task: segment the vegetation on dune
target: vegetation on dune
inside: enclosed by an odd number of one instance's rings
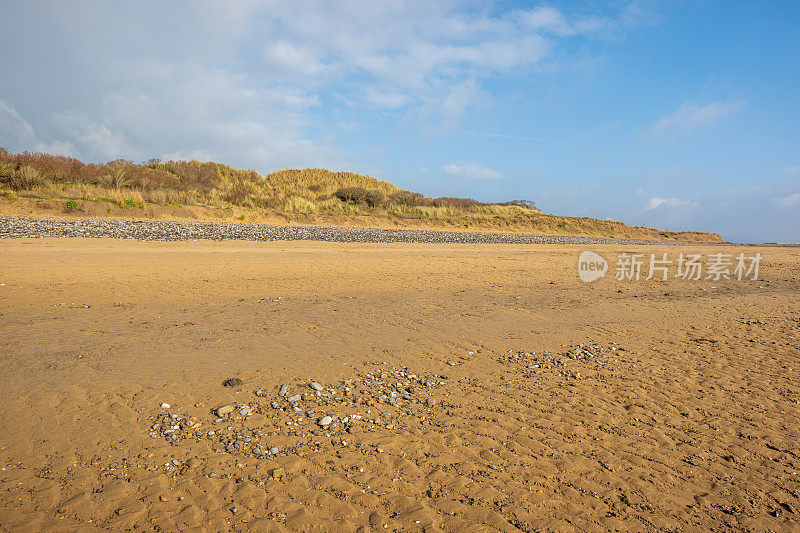
[[[496,209],[479,211],[478,207],[514,207],[522,214],[538,213],[532,203],[485,204],[471,199],[453,198],[426,198],[422,194],[401,190],[392,184],[369,176],[348,172],[333,172],[323,169],[286,169],[262,175],[254,171],[237,169],[214,162],[151,160],[140,165],[123,159],[103,164],[87,164],[70,157],[27,152],[13,154],[0,147],[0,184],[19,194],[87,200],[109,201],[118,205],[142,207],[145,203],[158,204],[201,205],[225,207],[230,205],[253,209],[262,209],[281,214],[380,214],[399,217],[428,218],[477,215],[501,212]]]
[[[426,225],[475,229],[530,231],[548,233],[620,236],[651,236],[657,238],[705,238],[702,234],[681,232],[670,233],[644,228],[632,228],[619,222],[543,214],[530,201],[520,200],[501,203],[486,203],[468,198],[428,198],[421,194],[400,189],[388,182],[352,172],[334,172],[323,169],[286,169],[264,175],[214,162],[150,160],[140,164],[118,159],[105,164],[88,164],[71,157],[26,152],[14,154],[0,147],[0,196],[7,204],[25,198],[67,200],[59,204],[65,212],[81,213],[88,202],[107,202],[104,213],[111,214],[113,206],[134,216],[148,216],[134,211],[148,209],[149,216],[155,216],[160,206],[195,206],[199,209],[237,211],[230,216],[245,221],[244,212],[263,217],[275,215],[289,221],[322,221],[344,224],[351,220],[370,221],[374,224]]]

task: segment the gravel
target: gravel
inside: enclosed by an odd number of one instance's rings
[[[567,236],[422,230],[364,228],[321,226],[291,226],[239,223],[133,220],[129,219],[65,219],[0,216],[0,238],[82,237],[87,238],[116,238],[149,241],[219,240],[283,241],[302,240],[341,242],[408,243],[459,243],[470,244],[493,243],[522,244],[690,244],[683,242],[577,236]]]

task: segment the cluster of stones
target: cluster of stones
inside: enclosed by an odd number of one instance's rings
[[[581,345],[569,347],[567,351],[554,354],[544,351],[540,353],[520,351],[511,351],[497,359],[501,363],[517,367],[522,374],[535,374],[544,370],[551,370],[563,376],[579,379],[582,377],[579,371],[571,368],[575,362],[592,363],[597,370],[608,363],[606,357],[610,354],[622,349],[613,342],[611,346],[605,347],[597,345]]]
[[[578,236],[565,236],[447,231],[311,226],[286,226],[261,224],[109,219],[65,219],[0,216],[0,238],[82,237],[87,238],[117,238],[150,241],[174,241],[204,239],[219,240],[281,241],[302,240],[341,242],[398,243],[464,243],[469,244],[492,243],[523,244],[633,244],[637,245],[658,244],[682,244],[677,242]]]
[[[164,439],[171,444],[178,445],[186,439],[209,441],[216,451],[237,455],[247,455],[265,459],[288,454],[299,455],[319,449],[321,437],[336,439],[337,444],[347,446],[348,435],[383,430],[395,430],[402,425],[430,421],[438,404],[430,393],[445,383],[446,377],[439,375],[421,377],[405,369],[369,371],[358,377],[345,380],[330,388],[314,381],[294,384],[282,384],[271,392],[264,389],[254,390],[252,401],[220,405],[204,416],[173,412],[171,404],[161,404],[162,411],[148,418],[151,439]],[[294,437],[294,445],[282,449],[270,442],[277,437]]]

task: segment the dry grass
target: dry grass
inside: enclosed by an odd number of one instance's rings
[[[655,238],[682,239],[687,235],[644,228],[632,228],[618,222],[570,217],[558,217],[541,213],[530,201],[514,201],[491,205],[467,198],[428,198],[421,194],[402,190],[388,182],[365,175],[348,172],[333,172],[323,169],[286,169],[262,175],[254,171],[237,169],[214,162],[152,160],[141,164],[120,160],[102,164],[87,164],[73,158],[26,152],[13,154],[0,147],[0,186],[5,203],[21,198],[80,200],[86,202],[104,202],[120,208],[131,217],[144,208],[155,214],[161,206],[195,206],[199,209],[247,210],[251,215],[238,214],[239,220],[275,216],[291,220],[325,220],[342,224],[359,216],[359,223],[373,219],[377,224],[413,225],[416,221],[429,226],[511,231],[618,236],[649,236]]]

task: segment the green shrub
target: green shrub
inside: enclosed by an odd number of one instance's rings
[[[69,211],[74,211],[78,209],[78,203],[73,199],[71,199],[66,202],[66,209]]]

